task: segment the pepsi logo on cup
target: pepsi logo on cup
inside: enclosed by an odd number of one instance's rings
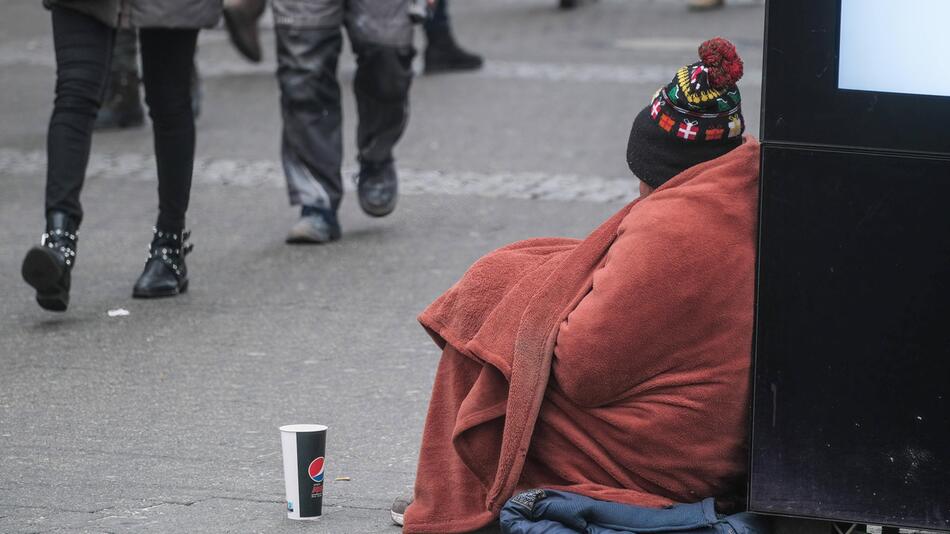
[[[323,482],[324,476],[324,467],[325,461],[324,457],[318,457],[311,462],[308,469],[310,478],[315,482]]]
[[[313,460],[310,464],[308,469],[308,473],[310,477],[315,483],[312,488],[311,497],[322,496],[324,474],[325,460],[322,456]]]

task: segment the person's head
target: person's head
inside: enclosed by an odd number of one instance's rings
[[[641,196],[648,194],[687,168],[721,156],[740,145],[745,126],[741,110],[741,98],[736,83],[743,75],[743,64],[731,42],[717,37],[701,44],[699,48],[700,61],[680,68],[670,83],[656,92],[650,104],[641,111],[634,120],[628,141],[627,160],[629,168],[641,181]]]

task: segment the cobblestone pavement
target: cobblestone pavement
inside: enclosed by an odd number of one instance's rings
[[[758,1],[737,1],[712,14],[687,13],[679,0],[604,0],[569,13],[555,10],[555,0],[454,0],[451,9],[460,43],[486,56],[485,69],[474,73],[416,77],[412,94],[412,119],[397,152],[403,197],[393,216],[375,220],[361,214],[350,190],[340,211],[344,239],[324,247],[289,247],[282,240],[296,213],[288,208],[277,154],[280,126],[271,31],[263,31],[265,62],[255,66],[238,59],[220,28],[202,32],[198,53],[204,93],[194,187],[189,217],[197,249],[188,259],[192,282],[187,295],[149,303],[130,299],[131,285],[141,268],[155,210],[154,162],[149,128],[96,133],[83,200],[85,211],[69,313],[56,315],[39,310],[19,274],[20,259],[42,231],[45,130],[52,99],[53,67],[48,15],[37,0],[4,0],[0,28],[0,500],[0,532],[252,532],[395,533],[386,509],[394,496],[411,489],[418,443],[439,352],[414,317],[485,252],[515,240],[542,235],[581,237],[635,196],[636,182],[627,169],[624,156],[630,121],[678,66],[694,60],[697,42],[719,34],[735,40],[748,69],[741,86],[750,133],[758,129],[763,8]],[[295,421],[329,424],[325,518],[303,524],[285,519],[277,426]],[[351,92],[352,56],[340,60],[348,162],[356,123]]]
[[[612,202],[635,198],[635,182],[628,177],[609,178],[571,174],[555,174],[539,172],[491,173],[447,171],[425,171],[399,168],[400,192],[411,195],[432,194],[537,200]],[[283,188],[285,183],[280,164],[272,160],[249,161],[219,158],[205,158],[198,156],[195,163],[195,183],[205,185]],[[90,158],[87,175],[92,180],[100,179],[154,182],[155,159],[152,155],[130,153],[120,154],[95,153]],[[46,154],[42,151],[26,151],[0,149],[0,175],[37,175],[45,172]],[[344,167],[344,176],[354,176],[358,169],[354,167]],[[354,181],[346,180],[344,184],[349,192],[355,191]]]

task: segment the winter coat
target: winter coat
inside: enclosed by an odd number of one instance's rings
[[[520,488],[539,487],[567,491],[602,500],[649,507],[698,501],[710,497],[734,502],[745,478],[751,357],[759,144],[747,136],[743,145],[716,159],[694,166],[618,212],[582,241],[559,238],[532,239],[509,245],[478,260],[462,279],[426,309],[419,319],[443,350],[422,438],[413,504],[406,510],[404,534],[474,531],[496,520],[503,504]]]
[[[192,29],[212,27],[218,23],[222,8],[222,0],[42,0],[47,8],[54,5],[87,14],[112,27],[155,28],[171,28]]]

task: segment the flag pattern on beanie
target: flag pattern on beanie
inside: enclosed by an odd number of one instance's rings
[[[651,103],[650,117],[668,134],[686,142],[722,142],[742,135],[745,127],[741,111],[741,95],[735,83],[743,76],[743,64],[733,44],[718,36],[701,44],[698,50],[700,61],[680,68],[670,83],[656,92]]]

